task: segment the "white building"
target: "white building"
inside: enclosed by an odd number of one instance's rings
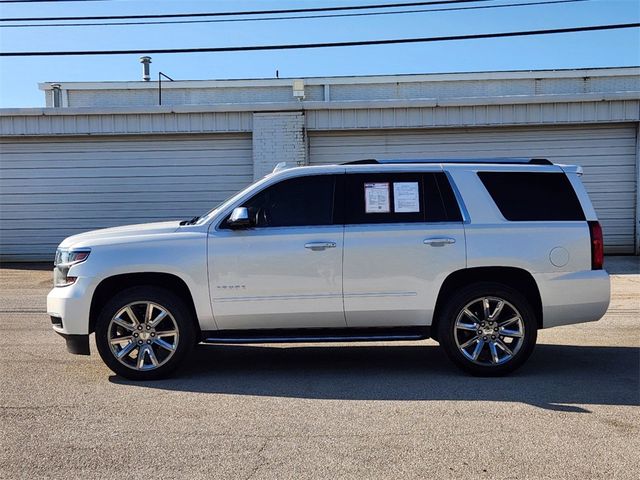
[[[161,107],[157,82],[42,83],[47,108],[0,109],[0,258],[4,260],[50,260],[58,242],[66,236],[86,230],[129,223],[190,217],[203,213],[239,189],[271,170],[274,164],[285,161],[291,164],[317,164],[371,158],[545,157],[555,162],[581,164],[585,172],[583,179],[603,224],[607,253],[639,253],[638,180],[639,172],[640,68],[501,72],[357,77],[163,82]]]

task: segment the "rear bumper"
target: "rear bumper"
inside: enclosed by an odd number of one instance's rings
[[[539,287],[543,308],[543,328],[549,328],[559,326],[600,320],[606,312],[610,301],[610,281],[608,273],[604,270],[590,270],[586,271],[567,273],[539,274],[533,275]]]

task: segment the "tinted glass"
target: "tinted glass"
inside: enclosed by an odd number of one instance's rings
[[[320,176],[308,176],[295,178],[283,181],[267,188],[253,197],[243,205],[248,208],[250,216],[255,219],[255,224],[257,228],[273,227],[328,225],[333,224],[334,206],[335,177],[331,175],[324,175]]]
[[[503,216],[508,220],[515,221],[569,221],[585,219],[580,203],[570,182],[564,173],[518,172],[479,172],[478,174]]]
[[[462,221],[462,214],[448,177],[444,172],[433,173],[433,176],[436,181],[438,186],[446,214],[447,221]]]
[[[388,223],[441,222],[449,220],[446,207],[443,202],[437,174],[433,173],[374,173],[370,174],[347,174],[345,182],[345,224]],[[452,211],[453,220],[458,220],[460,216],[459,212]],[[448,182],[442,186],[450,189]]]

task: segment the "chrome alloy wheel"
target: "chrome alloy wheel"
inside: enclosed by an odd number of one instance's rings
[[[492,366],[504,364],[512,359],[518,352],[523,344],[525,332],[524,322],[520,313],[512,304],[503,299],[496,297],[481,297],[470,302],[461,310],[456,319],[454,329],[454,336],[457,347],[464,356],[473,363],[484,366]]]
[[[119,310],[112,318],[107,329],[110,348],[113,355],[119,362],[132,369],[142,371],[155,369],[165,364],[174,354],[178,345],[179,337],[179,331],[176,321],[168,310],[157,303],[145,301],[140,301],[128,304]]]

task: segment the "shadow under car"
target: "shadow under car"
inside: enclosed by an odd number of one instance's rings
[[[421,401],[444,400],[519,402],[547,409],[574,412],[589,412],[576,405],[640,405],[640,348],[554,345],[538,345],[528,363],[516,372],[506,377],[490,378],[473,377],[459,373],[435,344],[420,345],[317,345],[311,346],[199,345],[185,366],[172,379],[144,382],[132,382],[115,375],[109,378],[114,383],[163,390],[242,395],[315,399]]]

